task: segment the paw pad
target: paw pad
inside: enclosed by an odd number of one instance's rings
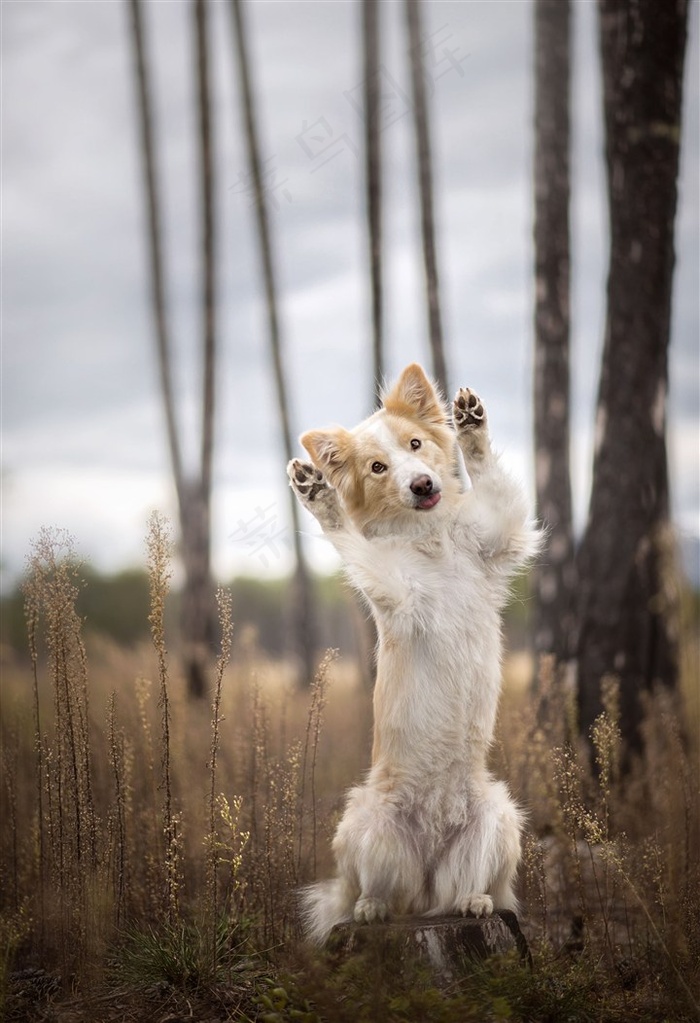
[[[328,488],[322,473],[316,467],[309,463],[294,459],[289,463],[288,474],[291,484],[301,499],[310,502],[314,501],[320,491]]]
[[[455,426],[459,429],[479,428],[485,421],[485,412],[483,404],[476,393],[467,388],[463,388],[458,391],[453,403],[453,419]]]

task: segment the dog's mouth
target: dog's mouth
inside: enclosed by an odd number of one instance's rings
[[[422,510],[427,510],[432,508],[440,502],[441,495],[440,491],[435,491],[417,500],[415,507]]]

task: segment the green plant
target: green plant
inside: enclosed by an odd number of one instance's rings
[[[180,920],[173,926],[165,924],[159,927],[132,927],[125,930],[112,954],[110,965],[111,975],[118,983],[137,986],[165,983],[180,989],[191,990],[226,980],[241,962],[246,962],[247,941],[232,928],[227,917],[218,921],[212,937],[210,929]]]

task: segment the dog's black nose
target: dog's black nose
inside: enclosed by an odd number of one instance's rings
[[[416,496],[425,496],[430,495],[433,489],[433,481],[429,476],[424,474],[414,479],[410,485],[410,489]]]

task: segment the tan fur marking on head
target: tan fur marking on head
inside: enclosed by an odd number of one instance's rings
[[[422,443],[416,454],[441,478],[443,498],[451,499],[458,493],[451,469],[454,439],[449,427],[418,419],[394,414],[382,409],[352,432],[353,446],[352,453],[337,484],[347,511],[360,530],[364,531],[370,524],[390,521],[400,516],[415,514],[414,509],[406,505],[396,473],[396,450],[387,448],[376,430],[376,423],[385,424],[394,444],[408,455],[412,453],[411,441],[416,438]],[[371,472],[375,460],[388,466],[386,471],[378,474]]]
[[[346,469],[352,453],[353,441],[349,432],[340,426],[323,429],[308,431],[299,438],[301,443],[308,453],[313,463],[328,477],[329,481],[335,485],[338,478]]]
[[[371,473],[371,466],[376,460],[385,464],[389,461],[387,453],[374,437],[360,434],[353,437],[353,452],[339,485],[342,490],[343,500],[350,515],[361,528],[371,515],[366,514],[370,505],[376,514],[378,497],[381,506],[383,497],[388,498],[387,507],[396,499],[395,494],[391,487],[390,478],[388,474],[376,475]],[[387,490],[391,490],[391,496],[387,495]]]
[[[391,414],[414,419],[418,418],[439,425],[447,424],[446,413],[437,391],[419,364],[413,363],[404,370],[395,384],[383,398],[383,407]]]

